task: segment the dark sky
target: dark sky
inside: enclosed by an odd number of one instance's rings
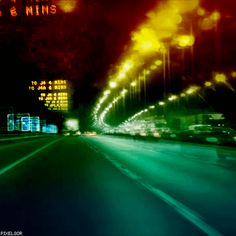
[[[106,73],[111,64],[115,63],[118,57],[122,52],[125,45],[128,41],[130,37],[130,33],[145,17],[145,13],[153,7],[155,1],[135,0],[137,1],[110,1],[106,0],[94,1],[85,0],[80,2],[78,8],[71,14],[62,14],[60,11],[57,15],[50,17],[40,17],[34,18],[18,17],[17,20],[1,18],[0,23],[1,37],[0,41],[1,55],[1,61],[2,81],[4,85],[1,89],[4,100],[1,104],[12,104],[12,106],[20,106],[20,101],[17,97],[22,96],[21,92],[29,81],[33,79],[56,79],[63,77],[73,82],[76,100],[73,105],[76,107],[85,105],[94,99],[94,94],[102,87]],[[6,89],[10,91],[5,95]],[[25,103],[23,107],[28,107]]]
[[[42,108],[40,104],[36,104],[35,99],[27,90],[29,81],[33,80],[48,79],[57,79],[62,77],[72,82],[74,94],[74,98],[73,106],[76,112],[82,113],[88,110],[94,103],[97,95],[102,89],[106,82],[106,76],[110,67],[116,63],[119,57],[130,40],[130,33],[141,23],[146,19],[146,13],[152,9],[158,1],[156,0],[122,0],[116,1],[106,0],[80,0],[78,7],[72,14],[59,13],[54,16],[33,18],[19,17],[15,20],[2,18],[0,20],[0,38],[1,60],[0,69],[1,71],[0,106],[11,106],[15,109],[24,112],[28,109],[35,112]],[[226,55],[225,64],[234,64],[234,57],[228,54],[236,54],[235,39],[235,31],[236,27],[235,14],[236,4],[234,0],[203,0],[202,5],[210,10],[221,9],[224,14],[224,20],[225,24],[221,29],[222,31],[220,40],[227,43],[219,52]],[[199,41],[207,47],[208,43],[207,38],[211,39],[209,35],[206,35],[206,39]],[[199,49],[197,53],[201,58],[204,51]]]

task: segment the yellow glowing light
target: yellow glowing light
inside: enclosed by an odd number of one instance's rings
[[[220,20],[221,16],[220,12],[216,11],[212,12],[210,16],[206,17],[201,21],[200,20],[200,25],[199,25],[202,30],[210,30],[214,28],[219,20]]]
[[[234,72],[231,72],[231,76],[234,78],[236,78],[236,71],[232,71]]]
[[[104,90],[104,95],[106,96],[110,94],[112,92],[110,90],[106,90],[105,92]]]
[[[222,73],[219,73],[215,75],[214,80],[219,83],[226,83],[227,79],[226,75]]]
[[[200,16],[204,16],[206,13],[205,9],[201,8],[198,8],[197,10],[197,14]]]
[[[126,74],[122,72],[120,72],[118,76],[118,79],[124,79],[126,76]]]
[[[157,65],[151,65],[150,69],[153,70],[157,69]]]
[[[77,4],[77,0],[60,0],[58,3],[59,8],[66,13],[69,13],[75,10]]]
[[[143,28],[138,32],[134,32],[132,36],[132,40],[134,43],[134,50],[136,50],[141,53],[150,53],[160,51],[160,50],[163,46],[159,40],[158,41],[157,35],[153,29],[149,28]]]
[[[176,95],[172,95],[167,99],[170,101],[176,100],[178,97]]]
[[[174,0],[169,0],[169,4],[171,7],[175,7],[177,9],[181,12],[183,13],[194,10],[194,9],[198,7],[199,3],[199,0],[184,1]]]
[[[221,16],[219,12],[217,11],[215,11],[211,14],[210,18],[214,21],[218,21],[219,20]]]
[[[110,88],[114,88],[117,87],[117,83],[113,81],[112,80],[109,84]]]
[[[137,85],[136,81],[132,81],[134,82],[131,82],[131,86],[134,87]]]
[[[123,68],[124,72],[125,72],[129,71],[132,67],[133,65],[132,61],[128,61],[124,63]]]
[[[165,39],[173,37],[176,32],[178,31],[179,25],[182,22],[183,18],[182,14],[184,14],[193,10],[198,7],[199,1],[200,0],[190,0],[192,1],[184,0],[183,1],[177,0],[170,0],[165,3],[166,4],[158,5],[156,9],[148,14],[149,20],[145,26],[150,28],[153,29],[158,39],[161,43],[163,39]]]
[[[123,96],[129,91],[127,89],[123,89],[121,92],[121,95]]]
[[[165,104],[165,102],[161,101],[158,103],[160,106],[164,106]]]
[[[159,66],[163,64],[164,63],[160,60],[156,60],[155,63],[158,67]]]
[[[194,40],[195,40],[193,35],[181,35],[177,37],[175,41],[176,41],[177,45],[182,48],[189,47],[193,45],[194,44]]]
[[[201,88],[197,86],[193,86],[189,88],[186,92],[188,94],[192,94],[196,92]]]
[[[131,70],[134,65],[132,61],[130,60],[127,61],[121,65],[121,67],[117,77],[118,77],[119,81],[120,80],[125,78],[128,71]]]
[[[208,81],[207,81],[204,83],[205,87],[211,87],[212,86],[212,82]]]

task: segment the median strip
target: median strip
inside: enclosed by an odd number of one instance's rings
[[[0,175],[4,174],[5,173],[13,168],[19,164],[25,161],[31,157],[35,155],[45,149],[52,145],[60,140],[60,139],[56,140],[55,140],[45,145],[29,154],[16,161],[9,165],[5,167],[0,170]]]

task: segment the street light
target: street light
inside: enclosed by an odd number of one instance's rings
[[[110,88],[114,88],[117,87],[117,83],[113,81],[112,80],[109,84]]]
[[[69,13],[74,11],[76,7],[77,3],[77,0],[60,0],[58,3],[59,8],[66,13]]]
[[[195,39],[193,35],[181,35],[177,36],[174,40],[174,44],[178,45],[176,46],[183,49],[184,48],[193,46]]]

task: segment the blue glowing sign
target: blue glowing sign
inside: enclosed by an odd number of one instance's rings
[[[40,132],[40,120],[39,116],[32,116],[31,118],[30,116],[30,121],[31,131],[34,132]]]
[[[31,131],[34,132],[40,132],[40,118],[37,116],[33,116],[35,117],[30,117],[30,121]]]
[[[26,132],[31,130],[30,117],[28,116],[24,116],[22,117],[21,118],[21,131]]]
[[[42,131],[43,133],[47,133],[56,134],[58,133],[58,127],[57,126],[52,124],[48,124],[48,125],[43,126]]]
[[[14,131],[15,127],[15,125],[14,122],[15,124],[14,119],[14,114],[7,114],[7,130],[10,131]]]

